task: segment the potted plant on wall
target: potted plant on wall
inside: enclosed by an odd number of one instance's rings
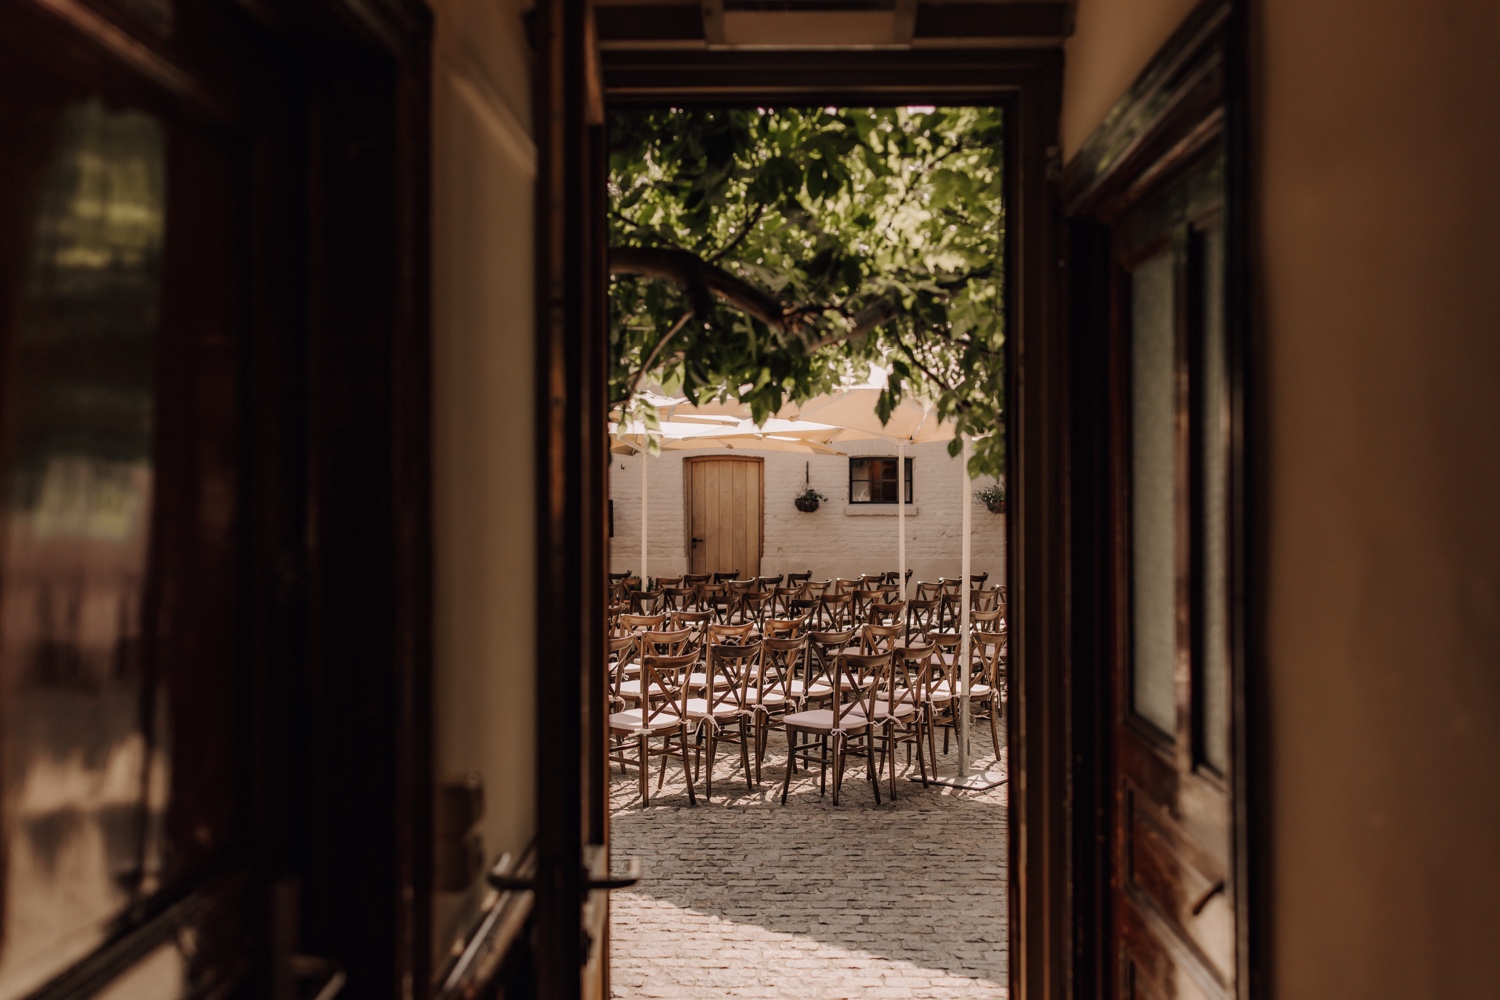
[[[988,509],[991,513],[1004,513],[1006,509],[1006,489],[1001,483],[993,483],[975,490],[973,494],[974,498]]]
[[[808,484],[794,495],[794,503],[799,511],[810,513],[817,510],[821,501],[827,500],[829,498]]]

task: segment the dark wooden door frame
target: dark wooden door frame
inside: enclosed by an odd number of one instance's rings
[[[1062,328],[1057,135],[1062,63],[1060,51],[1053,49],[878,52],[605,52],[604,89],[610,106],[669,104],[754,105],[758,103],[977,104],[1004,108],[1009,165],[1007,259],[1009,445],[1010,471],[1019,487],[1013,498],[1009,573],[1012,617],[1010,733],[1009,926],[1012,995],[1022,999],[1068,995],[1073,962],[1068,743],[1069,613],[1068,508],[1066,503],[1068,479],[1068,345]]]
[[[1260,350],[1254,311],[1248,141],[1252,108],[1247,0],[1202,0],[1065,169],[1063,195],[1068,216],[1069,326],[1073,355],[1073,480],[1074,677],[1075,793],[1078,805],[1074,859],[1079,903],[1074,928],[1079,954],[1076,997],[1111,997],[1109,843],[1112,805],[1109,781],[1111,682],[1108,669],[1121,625],[1115,605],[1112,492],[1120,450],[1109,399],[1120,374],[1112,371],[1109,332],[1119,304],[1110,300],[1112,255],[1106,222],[1148,190],[1188,168],[1208,144],[1222,142],[1225,157],[1226,307],[1232,434],[1230,445],[1231,589],[1231,718],[1234,726],[1233,835],[1238,997],[1267,996],[1268,804],[1263,645],[1265,466]]]

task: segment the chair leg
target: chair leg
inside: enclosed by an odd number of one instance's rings
[[[881,805],[880,782],[880,777],[876,769],[876,736],[872,727],[866,734],[867,777],[871,783],[876,804]]]
[[[640,789],[643,807],[649,805],[649,734],[642,733],[638,738],[638,746],[640,757],[639,775],[640,779]]]
[[[995,755],[997,762],[1000,757],[1000,749],[998,733],[997,714],[997,704],[992,694],[989,704],[989,719]]]
[[[817,795],[826,795],[828,791],[828,737],[824,734],[817,745]]]
[[[893,802],[897,799],[896,782],[895,739],[894,726],[887,726],[887,758],[890,766],[889,785],[890,797]]]
[[[832,803],[836,808],[839,804],[839,795],[843,770],[843,756],[842,741],[835,740],[833,750],[833,767],[834,771],[833,778]]]
[[[789,747],[789,765],[785,772],[784,779],[783,789],[781,797],[781,804],[785,805],[787,800],[791,775],[790,761],[795,756],[797,736],[796,732],[789,727],[787,731]]]
[[[915,738],[917,757],[923,788],[928,788],[928,775],[923,750],[923,728],[924,722],[923,717],[920,713],[915,719]],[[931,736],[931,719],[929,715],[926,721],[928,738]]]
[[[749,753],[749,736],[745,718],[742,714],[739,719],[740,745],[743,767],[748,790],[754,790],[754,785]]]
[[[688,758],[688,743],[686,726],[680,730],[680,750],[687,784],[687,788],[690,805],[696,805],[696,797],[694,787],[694,777]]]
[[[715,732],[710,726],[706,737],[707,749],[707,754],[705,778],[705,802],[711,801],[713,773],[717,743]]]

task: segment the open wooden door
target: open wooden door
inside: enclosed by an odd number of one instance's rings
[[[1100,740],[1109,766],[1099,787],[1109,891],[1097,897],[1109,915],[1100,933],[1110,957],[1099,973],[1102,994],[1119,998],[1221,1000],[1248,995],[1242,699],[1236,694],[1243,663],[1243,485],[1239,382],[1243,345],[1230,298],[1244,261],[1233,183],[1239,149],[1226,125],[1229,4],[1209,2],[1195,12],[1070,169],[1078,252],[1075,295],[1085,324],[1098,322],[1097,347],[1110,359],[1102,384],[1110,403],[1097,414],[1109,428],[1106,492],[1103,616],[1114,625],[1099,651],[1108,666]],[[1092,241],[1096,251],[1093,274],[1081,249]],[[1089,298],[1108,304],[1090,315]]]
[[[423,738],[412,711],[422,637],[422,531],[397,525],[398,514],[423,523],[421,453],[401,449],[423,436],[423,397],[407,393],[422,378],[422,178],[410,172],[425,159],[420,66],[427,7],[397,2],[359,22],[339,0],[293,4],[21,0],[0,13],[0,589],[0,996],[332,996],[346,982],[359,996],[394,997],[420,969],[419,858],[426,795],[410,794]]]

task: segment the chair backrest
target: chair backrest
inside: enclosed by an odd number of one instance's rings
[[[851,592],[851,610],[856,620],[860,622],[866,621],[869,613],[871,604],[884,594],[880,590],[862,588]]]
[[[674,629],[687,629],[693,633],[695,649],[701,647],[706,641],[706,627],[713,619],[713,613],[709,611],[678,611],[671,614],[671,624]]]
[[[955,594],[959,593],[962,581],[960,578],[939,578],[938,584],[944,594]]]
[[[855,579],[837,578],[833,580],[833,593],[839,594],[850,593],[859,588],[859,581]]]
[[[997,608],[989,610],[970,610],[970,625],[971,631],[983,630],[992,631],[996,630],[1001,620],[1001,611]]]
[[[890,603],[872,602],[868,616],[868,622],[876,624],[892,624],[903,625],[905,603],[898,600]]]
[[[863,729],[877,716],[875,708],[880,689],[889,685],[893,654],[888,651],[874,654],[840,653],[836,658],[832,678],[834,689],[833,710],[835,714],[834,725],[835,729]]]
[[[636,610],[636,614],[653,614],[661,612],[665,596],[661,590],[649,591],[638,591],[631,591],[629,596],[632,608]]]
[[[788,638],[793,638],[805,633],[808,619],[805,615],[800,617],[780,619],[767,618],[762,625],[762,632],[768,639],[777,637]]]
[[[812,575],[811,571],[797,573],[787,573],[785,577],[787,585],[798,585],[810,582]]]
[[[758,671],[764,643],[756,641],[742,644],[727,644],[711,643],[707,648],[705,696],[711,715],[727,704],[742,706],[746,705],[746,695],[751,681]],[[728,684],[716,683],[722,676]]]
[[[886,573],[875,573],[873,574],[862,574],[859,578],[859,584],[861,589],[873,589],[886,583]]]
[[[759,589],[766,590],[771,590],[780,585],[783,579],[783,575],[767,576],[756,577]]]
[[[913,643],[895,654],[891,684],[887,688],[888,704],[893,712],[896,700],[904,688],[917,702],[926,702],[931,700],[936,687],[943,675],[941,664],[934,658],[938,648],[934,643],[920,644]]]
[[[766,638],[762,643],[762,653],[755,681],[755,690],[762,696],[757,703],[763,702],[765,693],[777,690],[787,702],[793,701],[792,682],[808,651],[808,637],[804,634],[796,637],[786,638]]]
[[[642,658],[651,655],[674,656],[695,651],[695,636],[692,629],[684,628],[669,630],[643,630],[637,635],[638,649]]]
[[[687,610],[697,605],[699,591],[697,587],[665,586],[664,591],[664,605],[666,610],[671,611]]]
[[[981,611],[992,610],[998,606],[998,592],[991,590],[971,590],[970,595],[970,605],[972,610]]]
[[[754,623],[747,623],[734,625],[720,623],[711,623],[706,626],[706,637],[709,644],[744,644],[755,629]]]
[[[698,585],[710,582],[712,574],[684,574],[682,580],[684,585]]]
[[[836,659],[848,647],[857,642],[858,630],[852,626],[843,629],[823,630],[813,630],[808,632],[809,648],[809,680],[813,670],[831,680],[836,667]]]
[[[919,581],[916,586],[916,599],[921,600],[937,600],[942,592],[942,584],[938,583],[923,581]]]
[[[988,578],[988,572],[977,574],[971,574],[969,578],[971,589],[982,590]]]
[[[984,682],[999,690],[1006,681],[1006,665],[1008,642],[1008,631],[975,631],[971,641],[971,655]]]
[[[892,625],[865,624],[861,630],[861,639],[860,643],[862,651],[866,653],[880,653],[892,651],[900,637],[904,627],[900,624]]]
[[[823,595],[820,602],[821,618],[832,628],[846,627],[853,625],[852,604],[853,595],[849,593],[832,593]]]
[[[739,577],[739,570],[731,570],[731,571],[716,573],[712,575],[712,582],[718,584],[726,583],[730,581],[735,580]]]
[[[640,705],[644,728],[664,714],[681,719],[685,717],[687,696],[689,689],[686,678],[697,658],[696,653],[691,652],[679,655],[647,655],[642,662]]]
[[[666,622],[666,613],[645,615],[639,614],[621,614],[620,619],[620,627],[634,631],[658,629]]]

